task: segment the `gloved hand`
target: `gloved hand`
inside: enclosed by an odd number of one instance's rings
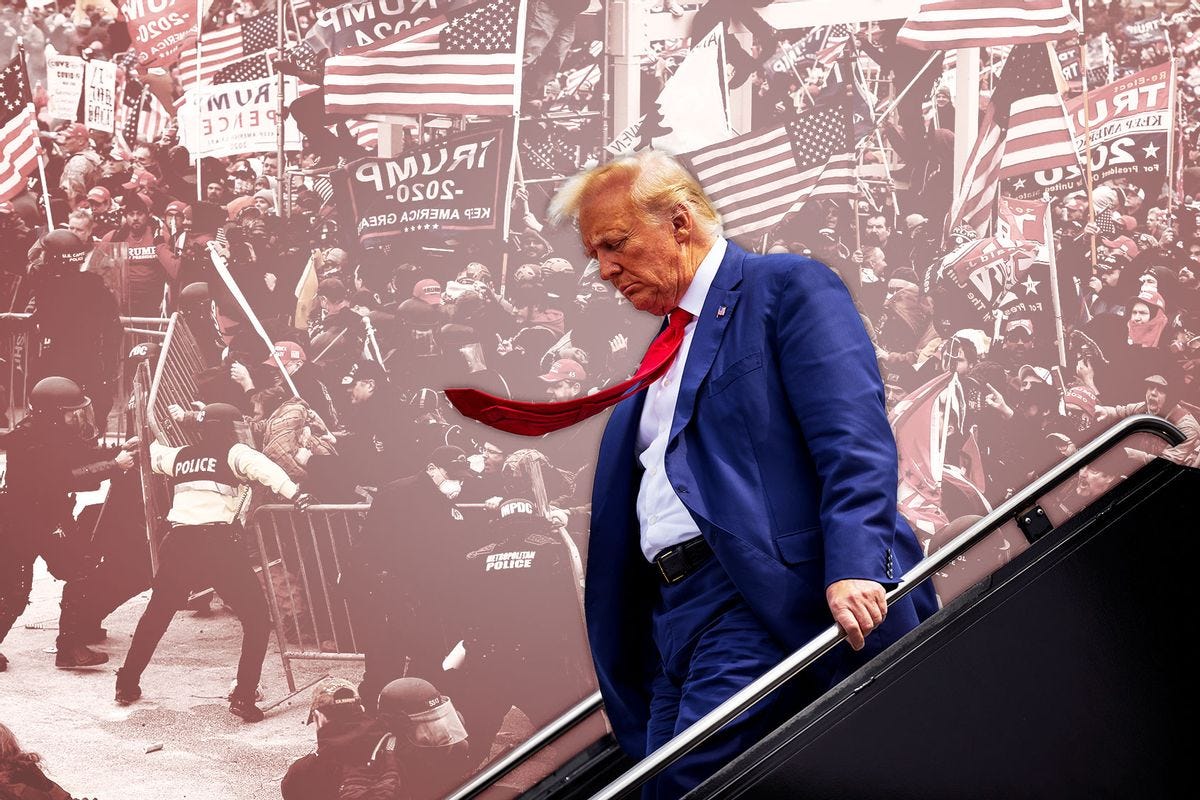
[[[293,504],[296,510],[301,512],[305,512],[313,505],[317,502],[315,497],[311,494],[307,492],[299,492],[293,499]]]

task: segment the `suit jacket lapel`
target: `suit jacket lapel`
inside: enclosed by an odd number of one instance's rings
[[[709,372],[725,331],[740,296],[736,288],[741,282],[745,252],[730,241],[723,259],[707,295],[703,309],[697,321],[680,386],[671,433],[672,440],[687,425],[693,415],[698,389]]]

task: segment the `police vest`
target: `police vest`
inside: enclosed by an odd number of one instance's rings
[[[181,448],[174,462],[172,475],[170,479],[174,494],[178,495],[183,492],[196,491],[213,492],[232,497],[237,496],[240,482],[229,465],[228,447],[214,446],[202,443],[197,445],[188,445]]]

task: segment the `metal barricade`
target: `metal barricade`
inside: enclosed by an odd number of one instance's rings
[[[295,692],[296,686],[291,664],[295,659],[352,661],[364,658],[353,627],[348,601],[338,587],[338,578],[369,505],[314,505],[302,514],[289,505],[263,505],[254,512],[251,523],[258,547],[267,598],[275,626],[276,638],[289,688]]]
[[[162,352],[150,386],[147,413],[148,426],[159,442],[174,447],[197,443],[197,436],[194,431],[183,428],[172,420],[167,410],[169,405],[176,404],[188,409],[198,397],[197,375],[208,367],[196,339],[182,317],[177,313],[170,318],[162,345]]]
[[[147,418],[148,398],[153,366],[148,362],[142,362],[137,365],[132,384],[131,408],[133,429],[130,433],[139,437],[137,466],[142,491],[147,541],[150,545],[152,573],[156,574],[158,567],[158,553],[162,534],[165,530],[165,509],[169,507],[170,500],[168,486],[164,476],[154,474],[151,468],[149,446],[152,434],[149,429]]]
[[[4,398],[3,406],[0,406],[0,429],[13,428],[23,415],[26,408],[30,374],[29,367],[29,344],[31,337],[25,333],[11,331],[0,336],[0,368],[0,391]]]
[[[28,392],[42,375],[38,370],[39,346],[37,335],[28,321],[30,314],[22,312],[4,312],[2,317],[9,330],[0,336],[0,389],[4,397],[3,405],[0,409],[0,429],[11,428],[23,417],[28,407]],[[162,341],[169,321],[165,318],[121,317],[120,321],[124,327],[121,346],[122,354],[127,353],[137,344],[150,341]],[[107,421],[107,431],[121,437],[128,435],[125,413],[128,406],[133,377],[127,370],[123,357],[118,368],[110,417]]]

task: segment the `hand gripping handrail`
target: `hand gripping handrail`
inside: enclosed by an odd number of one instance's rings
[[[975,545],[997,528],[1013,519],[1036,500],[1108,451],[1114,444],[1134,433],[1156,434],[1174,446],[1186,438],[1174,425],[1159,417],[1142,414],[1121,420],[1026,487],[910,570],[887,596],[888,605],[899,601],[917,586]],[[840,643],[846,635],[834,624],[752,683],[748,685],[624,773],[594,796],[591,800],[613,800],[634,789],[701,744],[724,726]],[[449,796],[446,800],[469,800],[479,795],[495,782],[600,708],[602,703],[599,691],[595,692],[477,775]]]

